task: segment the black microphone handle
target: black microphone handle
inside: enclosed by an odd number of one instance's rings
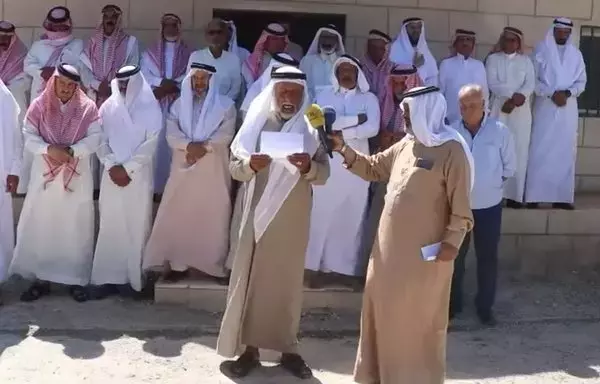
[[[331,148],[330,141],[327,137],[325,130],[323,127],[318,127],[320,128],[317,128],[318,133],[321,143],[331,159],[333,156]]]

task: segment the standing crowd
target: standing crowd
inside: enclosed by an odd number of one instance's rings
[[[235,24],[216,18],[205,27],[207,47],[193,52],[181,38],[181,19],[172,13],[162,16],[158,41],[142,53],[136,38],[123,31],[121,8],[107,4],[94,35],[85,43],[73,36],[69,9],[61,6],[50,9],[43,25],[45,32],[28,52],[9,21],[0,22],[0,134],[2,178],[6,190],[0,197],[0,282],[15,274],[31,281],[20,300],[35,301],[51,292],[51,283],[65,285],[74,299],[81,302],[117,294],[149,293],[159,277],[173,282],[191,275],[230,285],[217,350],[224,357],[240,356],[229,364],[229,374],[242,378],[260,365],[260,348],[281,352],[281,365],[298,378],[311,378],[312,371],[298,353],[297,335],[301,313],[303,288],[342,284],[364,291],[360,338],[354,381],[365,384],[443,383],[445,372],[445,350],[447,322],[462,310],[462,280],[471,236],[477,256],[478,291],[475,304],[480,321],[492,326],[502,206],[535,208],[540,203],[550,203],[556,208],[573,209],[575,156],[578,119],[577,99],[586,86],[586,71],[581,52],[571,43],[572,21],[558,17],[530,56],[523,54],[524,36],[520,30],[507,26],[484,62],[473,58],[477,34],[459,28],[452,39],[450,55],[438,65],[428,47],[423,19],[406,18],[396,40],[376,29],[370,32],[363,60],[346,54],[342,36],[332,24],[319,29],[306,53],[289,39],[289,23],[267,24],[251,53],[238,45]],[[333,108],[337,116],[325,146],[305,113],[312,103]],[[26,193],[14,245],[11,193]],[[99,188],[98,232],[92,195]],[[156,218],[152,221],[154,195],[162,195]]]

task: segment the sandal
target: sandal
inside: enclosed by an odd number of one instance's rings
[[[21,294],[20,300],[24,302],[32,302],[37,300],[42,297],[50,294],[50,283],[34,282],[26,291]]]
[[[313,376],[312,370],[308,366],[301,356],[297,354],[282,354],[280,362],[281,367],[288,371],[294,376],[300,379],[306,380],[312,378]]]
[[[255,353],[251,352],[245,352],[236,360],[231,362],[229,366],[229,371],[232,377],[237,378],[242,378],[248,376],[249,373],[255,369],[261,366],[261,364],[259,360],[259,356]]]
[[[178,282],[184,279],[188,276],[188,271],[170,271],[165,275],[163,280],[167,282],[174,283]]]
[[[81,303],[89,300],[90,298],[88,292],[85,287],[81,286],[72,286],[70,289],[70,294],[75,301]]]

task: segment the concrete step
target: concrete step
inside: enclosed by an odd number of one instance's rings
[[[174,283],[158,282],[155,289],[155,302],[163,304],[174,304],[183,305],[195,309],[199,309],[216,313],[225,311],[227,292],[227,287],[213,282],[189,279]],[[326,308],[338,310],[360,310],[362,302],[362,293],[353,291],[344,287],[333,286],[321,289],[305,289],[303,297],[303,310],[310,310]]]

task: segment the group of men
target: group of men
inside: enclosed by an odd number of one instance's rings
[[[503,196],[515,207],[522,201],[553,202],[566,209],[572,202],[573,167],[565,159],[575,159],[578,95],[585,89],[585,68],[579,51],[570,42],[572,21],[557,18],[544,41],[537,46],[532,60],[522,53],[523,34],[508,26],[485,64],[472,58],[476,34],[458,29],[452,41],[452,54],[438,66],[427,46],[423,19],[405,19],[396,42],[379,30],[371,30],[362,62],[346,53],[341,34],[331,25],[319,29],[304,57],[290,43],[286,26],[275,23],[267,25],[251,53],[237,45],[235,24],[219,19],[211,20],[205,31],[209,46],[193,53],[181,38],[181,20],[173,13],[162,16],[159,41],[140,55],[137,39],[121,29],[122,9],[109,4],[94,35],[85,43],[73,38],[69,9],[55,6],[46,17],[44,36],[27,53],[10,23],[0,22],[0,99],[5,191],[1,203],[2,237],[0,279],[16,273],[32,282],[20,299],[32,302],[50,293],[51,282],[66,285],[77,302],[149,287],[158,275],[174,282],[193,273],[230,285],[217,350],[222,356],[240,356],[229,363],[230,374],[241,378],[260,365],[259,349],[281,351],[281,365],[304,380],[313,374],[296,349],[304,283],[314,287],[334,281],[355,285],[357,276],[366,276],[360,342],[354,380],[364,384],[443,383],[445,364],[444,354],[448,316],[461,311],[461,273],[472,227],[478,261],[479,292],[475,303],[482,323],[493,323],[492,307],[495,290],[497,254]],[[312,102],[335,109],[333,132],[325,146],[304,114]],[[13,252],[11,195],[24,186],[27,192],[17,230],[17,242]],[[99,230],[96,239],[93,189],[100,187]],[[163,194],[156,218],[152,224],[152,195]],[[531,95],[536,92],[531,145]],[[33,79],[29,107],[26,98],[29,77]],[[233,195],[232,178],[241,185]]]

